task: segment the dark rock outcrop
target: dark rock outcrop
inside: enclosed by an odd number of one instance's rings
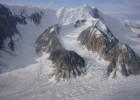
[[[92,9],[93,13],[93,17],[95,18],[99,18],[100,16],[99,17],[99,12],[97,8],[94,8]]]
[[[80,26],[81,24],[86,22],[86,20],[84,19],[80,20],[76,20],[76,23],[75,21],[74,26],[75,28]]]
[[[59,33],[60,34],[59,32],[60,28],[61,30],[60,25],[56,24],[56,25],[50,27],[46,30],[44,31],[42,35],[39,36],[36,43],[37,43],[36,47],[36,51],[37,53],[42,55],[44,53],[42,52],[50,53],[50,55],[48,59],[51,60],[54,65],[55,66],[52,66],[54,69],[50,75],[49,75],[50,77],[55,76],[59,79],[60,77],[65,78],[69,78],[73,76],[74,77],[81,75],[81,74],[86,72],[85,63],[84,59],[79,55],[76,52],[67,50],[63,47],[58,37]]]
[[[20,15],[18,15],[14,14],[14,18],[16,19],[17,23],[22,24],[27,24],[27,20],[26,22],[27,18],[27,15],[25,14],[25,10],[20,10]]]
[[[25,17],[21,15],[20,16],[16,15],[13,17],[16,19],[17,23],[22,24],[27,24],[26,17]]]
[[[57,23],[56,25],[50,27],[46,30],[43,32],[44,33],[40,35],[37,40],[36,51],[38,53],[42,54],[44,52],[49,53],[56,49],[64,49],[57,36],[59,33],[60,27]]]
[[[85,62],[83,58],[75,52],[73,51],[64,50],[64,52],[62,49],[62,51],[59,49],[58,49],[54,51],[50,54],[49,60],[50,59],[55,63],[53,67],[54,68],[56,69],[54,70],[53,71],[49,76],[51,76],[49,77],[56,75],[58,77],[67,78],[79,76],[82,74],[84,74],[86,71],[85,66]]]
[[[95,25],[96,26],[92,26],[81,32],[81,33],[78,38],[81,44],[86,46],[88,50],[92,50],[93,52],[97,52],[100,56],[100,58],[102,58],[110,62],[110,63],[107,68],[107,72],[109,76],[114,70],[115,72],[115,73],[113,77],[116,76],[116,72],[118,71],[122,73],[122,75],[127,76],[131,74],[133,74],[135,75],[139,73],[140,69],[140,59],[135,53],[129,46],[125,44],[121,44],[118,39],[116,39],[110,30],[106,27],[107,30],[105,34],[103,31],[102,31]]]
[[[17,22],[16,18],[14,17],[9,9],[4,6],[0,4],[0,49],[3,49],[5,47],[4,40],[8,39],[6,38],[11,38],[12,40],[12,36],[15,34],[18,34],[19,33],[16,26]]]
[[[38,13],[36,12],[29,16],[29,18],[36,24],[40,24],[43,13],[43,12]]]
[[[16,25],[19,24],[27,24],[27,19],[31,19],[35,24],[39,24],[41,21],[41,17],[42,19],[43,12],[38,13],[36,12],[29,16],[24,13],[26,13],[25,10],[21,10],[20,13],[20,15],[12,14],[9,8],[5,7],[4,5],[0,4],[0,49],[4,49],[5,47],[4,40],[7,40],[5,39],[10,38],[10,40],[14,40],[12,38],[13,35],[18,34],[19,34],[18,30]]]

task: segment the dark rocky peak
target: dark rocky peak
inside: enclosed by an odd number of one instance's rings
[[[140,66],[139,68],[140,64],[140,59],[135,53],[128,45],[124,44],[121,49],[121,53],[118,55],[117,61],[118,60],[116,68],[118,68],[124,76],[128,76],[132,74],[135,75],[140,73]],[[119,68],[120,66],[120,70]],[[117,71],[116,69],[115,71]]]
[[[6,40],[8,38],[12,39],[12,37],[14,34],[18,34],[19,33],[16,26],[17,22],[16,18],[13,16],[10,10],[1,4],[0,5],[0,49],[3,49],[5,47],[4,40]]]
[[[128,60],[129,58],[131,62],[132,60],[132,59],[136,61],[137,63],[138,61],[140,65],[140,57],[133,51],[129,45],[125,44],[123,45],[126,47],[122,48],[122,51],[126,53],[128,58]]]
[[[12,16],[12,14],[10,10],[1,4],[0,5],[0,13],[4,15]]]
[[[20,7],[18,6],[10,6],[12,7],[8,7],[11,9],[14,16],[17,21],[17,23],[22,24],[28,24],[28,21],[31,21],[36,24],[40,24],[41,22],[41,20],[44,14],[43,11],[43,9],[35,8]]]
[[[64,48],[59,39],[58,36],[60,34],[59,32],[61,28],[60,29],[60,25],[56,24],[57,25],[54,25],[45,30],[38,38],[36,42],[36,51],[37,53],[42,55],[44,53],[42,52],[49,53],[50,55],[48,59],[51,60],[54,65],[55,66],[52,66],[54,70],[53,69],[51,74],[49,74],[49,77],[55,76],[57,80],[58,79],[61,78],[59,77],[66,78],[75,77],[80,75],[86,72],[85,63],[84,59],[79,55],[76,52],[67,50]]]
[[[91,27],[90,31],[93,32],[97,31],[96,32],[96,35],[100,36],[99,35],[104,37],[103,45],[107,47],[106,48],[110,49],[111,47],[112,49],[112,45],[113,46],[120,41],[116,38],[115,37],[108,27],[99,20],[98,20],[96,21],[95,21]]]
[[[100,17],[99,14],[99,10],[96,8],[92,8],[92,13],[91,13],[94,18],[99,18]]]
[[[84,6],[83,4],[84,9],[85,9],[90,13],[92,17],[97,18],[101,17],[99,15],[99,10],[95,7],[93,7],[93,8],[85,4]]]
[[[50,34],[54,34],[58,35],[61,28],[61,25],[57,24],[54,25],[46,29],[43,33],[44,34],[45,33]]]
[[[43,12],[41,10],[40,12],[36,12],[30,15],[29,18],[36,24],[40,24],[42,16],[43,16]]]
[[[60,30],[60,25],[56,24],[57,25],[54,25],[45,30],[38,38],[37,41],[36,51],[37,53],[50,52],[56,48],[62,48],[62,46],[57,36]]]
[[[82,24],[86,22],[86,19],[79,20],[79,19],[75,21],[74,26],[75,28],[80,26]]]
[[[64,78],[69,78],[73,77],[76,78],[76,76],[80,76],[80,75],[85,73],[86,72],[85,63],[84,59],[78,54],[76,52],[62,49],[57,49],[52,52],[51,53],[49,58],[52,62],[53,60],[54,66],[52,66],[54,69],[50,75],[49,73],[49,77],[55,76],[57,80],[58,79],[61,77]]]
[[[21,9],[20,12],[21,12],[20,15],[18,15],[14,14],[14,15],[16,19],[19,24],[27,24],[26,18],[27,20],[28,16],[28,14],[27,16],[24,9]]]
[[[17,21],[17,23],[22,24],[27,24],[26,18],[27,20],[27,15],[25,14],[25,10],[23,9],[24,10],[19,10],[21,11],[20,15],[18,15],[14,14],[14,16]]]
[[[109,52],[116,44],[117,46],[118,40],[114,37],[110,38],[104,33],[96,28],[92,26],[83,31],[82,32],[79,36],[78,39],[81,43],[81,44],[86,46],[89,50],[96,51],[100,54],[101,57],[104,57],[104,59],[108,60],[112,59],[108,57],[110,56],[104,56],[104,54],[108,54],[111,52]]]
[[[20,14],[21,16],[25,16],[26,14],[25,9],[20,9]]]
[[[94,24],[92,25],[93,29],[96,28],[105,36],[111,39],[116,39],[111,31],[101,20],[98,19],[92,23]]]

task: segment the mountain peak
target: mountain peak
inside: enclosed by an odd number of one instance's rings
[[[94,18],[99,18],[99,11],[96,7],[92,6],[92,7],[86,4],[83,5],[77,8],[84,10],[82,11],[84,12],[88,12],[90,15],[91,16]]]
[[[91,8],[89,5],[85,4],[82,6],[85,8]]]
[[[57,15],[56,13],[57,17],[58,18],[59,18],[61,23],[65,23],[74,22],[77,20],[81,20],[85,19],[86,20],[94,18],[98,18],[99,16],[98,12],[99,12],[97,8],[91,7],[89,5],[85,4],[74,8],[64,8],[66,7],[61,8],[58,10],[57,11]]]

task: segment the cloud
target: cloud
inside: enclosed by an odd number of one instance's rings
[[[131,15],[140,15],[140,12],[134,12],[122,11],[115,12],[113,11],[104,11],[105,13],[110,14],[118,14]]]
[[[59,8],[52,2],[47,2],[49,3],[32,3],[28,5],[30,6],[35,7],[44,8],[55,9]]]
[[[1,0],[1,3],[11,5],[17,5],[22,6],[35,7],[44,8],[57,9],[58,8],[54,3],[50,1],[51,2],[42,2],[35,0],[23,0],[25,1],[21,0]]]
[[[140,0],[121,0],[124,2],[130,5],[139,6],[140,6]]]
[[[140,0],[110,0],[111,2],[118,1],[123,3],[127,5],[136,6],[140,6]]]
[[[58,8],[53,2],[49,2],[46,6],[48,8],[53,9],[57,9]]]

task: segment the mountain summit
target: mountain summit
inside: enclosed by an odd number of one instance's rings
[[[79,20],[86,19],[98,18],[99,16],[98,12],[99,14],[99,12],[97,8],[91,8],[91,7],[87,5],[82,5],[84,6],[81,6],[73,8],[60,8],[57,12],[57,16],[61,21],[59,22],[65,23],[75,21],[79,19]]]

